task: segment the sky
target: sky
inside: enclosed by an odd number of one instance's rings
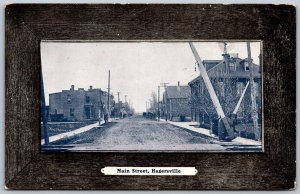
[[[117,92],[120,92],[120,100],[125,101],[125,95],[127,95],[127,101],[131,102],[136,112],[143,112],[146,108],[146,102],[149,101],[152,91],[157,92],[159,84],[165,82],[169,85],[177,85],[178,81],[182,85],[186,85],[200,74],[198,68],[195,69],[195,60],[192,52],[189,46],[188,42],[174,42],[130,41],[119,41],[107,42],[103,41],[93,42],[83,42],[41,41],[41,53],[42,67],[46,104],[49,104],[49,94],[70,89],[71,85],[75,85],[75,89],[82,88],[87,89],[91,86],[107,91],[108,83],[108,70],[110,70],[111,78],[111,92],[117,100]],[[223,51],[223,42],[193,42],[202,60],[221,60]],[[240,58],[247,58],[247,49],[246,42],[228,42],[228,53],[238,53]],[[260,42],[251,42],[251,50],[253,62],[259,66]],[[161,94],[160,98],[162,98],[163,88],[161,88]]]

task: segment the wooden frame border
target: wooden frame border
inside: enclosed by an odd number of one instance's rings
[[[6,84],[5,107],[5,183],[7,188],[12,189],[171,189],[182,189],[186,190],[197,189],[208,190],[223,189],[253,189],[266,190],[293,189],[295,185],[296,133],[295,120],[296,112],[296,7],[285,5],[209,5],[196,4],[192,5],[160,4],[139,5],[85,4],[80,5],[64,4],[14,4],[6,6],[5,41],[6,48],[5,61],[5,78]],[[40,140],[40,81],[40,40],[142,40],[145,39],[192,40],[196,39],[207,40],[225,39],[240,40],[263,40],[263,66],[264,138],[264,153],[76,153],[41,153],[39,144]],[[165,176],[105,176],[99,171],[105,166],[195,166],[199,173],[195,176],[187,177]]]

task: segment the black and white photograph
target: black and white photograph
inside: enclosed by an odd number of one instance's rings
[[[66,4],[62,2],[55,4],[26,4],[14,3],[5,5],[5,53],[4,91],[5,107],[4,111],[5,183],[5,190],[116,190],[172,190],[184,191],[201,190],[208,191],[249,190],[295,190],[296,178],[296,103],[297,95],[296,91],[297,75],[296,6],[291,4],[222,4],[178,3],[174,2],[164,3],[74,3]]]
[[[41,41],[41,48],[41,88],[41,148],[44,152],[51,151],[89,152],[115,151],[194,152],[263,152],[262,82],[263,82],[262,41],[229,41],[225,40],[211,41],[192,41]]]

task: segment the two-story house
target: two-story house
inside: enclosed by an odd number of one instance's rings
[[[180,86],[178,82],[178,86],[167,86],[165,87],[165,91],[163,95],[162,110],[162,115],[163,117],[167,117],[167,119],[174,121],[185,121],[190,119],[191,115],[190,101],[191,95],[191,91],[189,86]]]
[[[239,99],[243,92],[246,85],[250,78],[250,70],[248,61],[237,57],[237,55],[224,54],[224,60],[203,60],[203,65],[204,65],[224,112],[227,117],[231,115]],[[191,104],[192,120],[197,122],[205,126],[210,126],[215,118],[216,120],[218,116],[201,75],[188,83],[191,89]],[[250,87],[248,87],[240,107],[237,113],[237,117],[245,123],[252,123],[251,110],[251,94]],[[258,122],[261,123],[261,75],[260,66],[256,64],[253,64],[253,73],[256,102],[256,107],[258,111]]]
[[[82,88],[78,88],[78,90],[73,89],[75,88],[73,84],[69,90],[62,90],[62,92],[55,93],[49,94],[49,115],[51,121],[59,121],[57,120],[71,121],[95,120],[99,119],[99,113],[104,112],[103,109],[108,107],[108,93],[99,89],[95,89],[91,86],[87,91]],[[110,109],[112,109],[114,102],[112,94],[110,97]]]

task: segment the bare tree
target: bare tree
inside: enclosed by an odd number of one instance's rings
[[[155,113],[157,108],[157,94],[153,91],[152,90],[150,101],[150,110],[149,108],[150,112],[151,112]]]

